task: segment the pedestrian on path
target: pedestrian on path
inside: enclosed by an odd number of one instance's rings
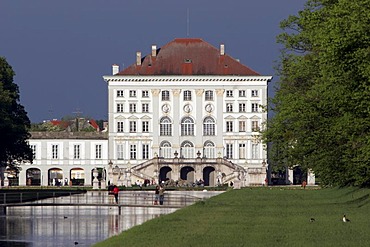
[[[116,204],[118,204],[118,200],[119,188],[115,185],[114,184],[113,192],[115,199]]]
[[[163,186],[161,186],[159,190],[159,199],[160,205],[163,205],[164,201],[164,194],[165,190]]]
[[[158,184],[155,189],[155,194],[154,205],[158,205],[159,197],[160,187]]]
[[[303,179],[302,185],[303,189],[305,189],[307,185],[307,182],[304,180]]]

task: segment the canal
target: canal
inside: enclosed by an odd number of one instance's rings
[[[54,202],[58,203],[65,202],[79,202],[82,206],[37,206],[11,207],[7,208],[6,215],[0,215],[0,247],[13,246],[47,247],[50,246],[89,246],[115,235],[134,226],[139,225],[150,219],[174,212],[177,208],[165,207],[152,207],[154,197],[153,192],[141,191],[122,191],[119,196],[120,204],[140,204],[144,207],[122,207],[120,216],[117,206],[83,206],[84,203],[96,202],[109,204],[112,200],[105,192],[89,191],[85,194],[41,200],[34,203],[49,202]],[[222,192],[216,191],[170,191],[166,193],[164,206],[177,205],[185,206],[190,205],[199,200],[208,198]]]

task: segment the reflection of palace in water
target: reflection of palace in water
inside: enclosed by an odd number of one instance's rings
[[[91,185],[96,188],[100,186],[105,187],[108,182],[120,185],[130,186],[138,181],[149,183],[156,182],[176,183],[184,186],[201,181],[207,187],[231,182],[237,187],[264,184],[268,167],[265,146],[261,141],[259,132],[267,118],[267,112],[260,107],[267,104],[267,85],[272,76],[263,76],[233,58],[225,52],[225,45],[221,44],[219,49],[200,39],[175,39],[161,48],[153,45],[148,55],[142,57],[139,51],[136,55],[136,62],[121,71],[118,65],[112,65],[112,75],[103,76],[108,88],[108,128],[106,132],[88,132],[74,131],[52,132],[34,132],[29,142],[35,153],[34,163],[22,165],[18,181],[20,185]]]

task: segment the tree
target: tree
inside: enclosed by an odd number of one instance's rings
[[[7,62],[5,58],[0,57],[0,138],[0,166],[14,166],[16,162],[28,161],[32,163],[33,157],[33,153],[27,141],[30,137],[28,130],[30,126],[30,121],[24,108],[19,102],[20,99],[18,86],[12,81],[15,74],[11,66]]]
[[[291,16],[280,23],[284,32],[278,36],[278,40],[283,46],[278,70],[280,77],[279,87],[274,98],[270,102],[270,109],[276,113],[267,123],[267,127],[263,134],[264,141],[273,143],[270,157],[275,164],[292,166],[299,165],[306,169],[312,169],[321,179],[324,185],[344,185],[370,186],[370,31],[369,27],[370,19],[370,0],[309,0],[302,11],[296,16]]]

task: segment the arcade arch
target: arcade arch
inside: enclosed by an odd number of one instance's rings
[[[194,168],[189,166],[184,166],[186,167],[182,167],[180,171],[180,179],[185,180],[189,183],[193,183],[195,180],[195,173]]]
[[[215,168],[210,166],[208,166],[203,169],[203,176],[204,186],[215,186]]]
[[[166,181],[171,179],[171,175],[172,169],[170,167],[166,166],[161,168],[160,167],[159,176],[159,183],[163,182],[161,181]]]
[[[41,186],[41,170],[37,168],[30,168],[26,170],[26,185],[29,186]]]
[[[57,186],[62,185],[63,179],[63,170],[59,168],[52,168],[48,170],[48,185]]]
[[[72,183],[73,186],[78,185],[84,185],[85,183],[85,173],[84,169],[80,168],[72,168],[70,171],[70,179]]]

